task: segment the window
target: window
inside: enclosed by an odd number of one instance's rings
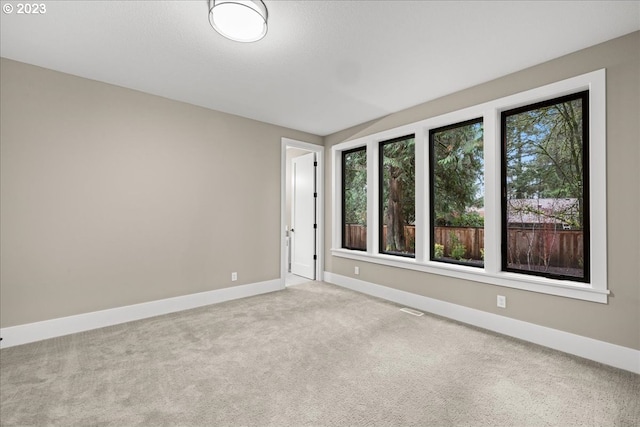
[[[343,196],[342,205],[343,209],[342,216],[343,221],[342,234],[342,247],[344,248],[365,251],[367,247],[367,158],[366,147],[362,147],[351,150],[342,152],[342,172],[343,170],[342,191]]]
[[[431,243],[431,260],[443,262],[463,264],[479,267],[484,266],[484,179],[483,124],[482,118],[430,130],[430,171]]]
[[[607,242],[606,103],[606,70],[599,70],[544,86],[361,137],[332,146],[334,208],[333,212],[332,255],[355,260],[489,284],[601,303],[608,303]],[[350,227],[359,231],[358,244]],[[358,152],[362,158],[350,157]]]
[[[380,235],[379,240],[381,253],[413,257],[415,253],[415,135],[411,135],[386,141],[380,143],[380,163],[379,167],[380,187]]]
[[[588,128],[588,116],[589,93],[585,91],[575,94],[502,112],[502,185],[503,189],[502,212],[502,262],[503,270],[543,276],[589,282]]]

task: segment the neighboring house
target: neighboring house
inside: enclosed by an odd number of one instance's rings
[[[579,209],[579,200],[576,198],[542,198],[540,199],[512,199],[508,200],[508,222],[510,228],[520,227],[523,228],[552,228],[561,227],[566,230],[571,229],[575,229],[579,223],[578,217]]]

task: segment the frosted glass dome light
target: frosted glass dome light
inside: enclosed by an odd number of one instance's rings
[[[240,42],[253,42],[261,39],[267,34],[267,20],[268,14],[267,9],[263,1],[259,0],[210,0],[209,21],[213,28],[223,36],[229,39]]]

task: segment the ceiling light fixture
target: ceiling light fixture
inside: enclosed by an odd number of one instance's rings
[[[263,1],[259,0],[209,0],[209,21],[212,27],[223,36],[229,39],[240,42],[253,42],[261,39],[267,34],[267,22],[268,14],[267,9]]]

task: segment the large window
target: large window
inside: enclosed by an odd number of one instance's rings
[[[332,147],[334,171],[334,197],[332,255],[339,257],[467,280],[602,303],[608,303],[607,270],[606,71],[600,70],[558,82],[337,144]],[[432,277],[425,276],[426,287]]]
[[[367,156],[366,147],[362,147],[351,150],[342,152],[342,169],[343,173],[342,192],[343,196],[342,205],[343,209],[342,216],[343,221],[342,234],[342,247],[357,250],[367,250]]]
[[[411,135],[386,141],[380,143],[380,163],[379,167],[380,185],[380,235],[379,240],[381,253],[408,256],[415,256],[415,135]]]
[[[589,237],[588,168],[588,91],[503,112],[502,117],[503,158],[502,181],[503,190],[502,213],[502,264],[504,270],[557,278],[589,282]]]
[[[430,130],[430,171],[431,243],[431,259],[437,261],[463,264],[480,267],[484,265],[484,180],[483,125],[482,118]]]

